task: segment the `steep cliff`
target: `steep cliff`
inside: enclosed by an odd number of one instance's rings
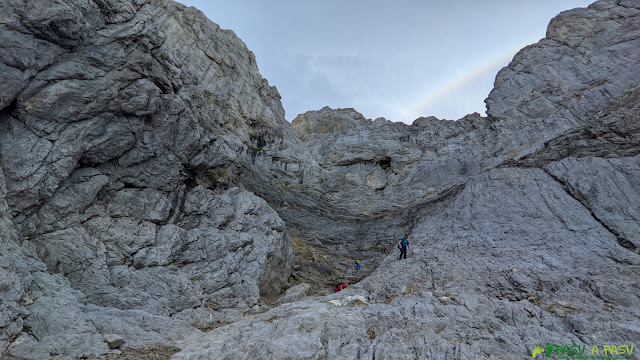
[[[511,359],[529,357],[534,347],[551,344],[640,344],[640,207],[640,76],[640,5],[630,0],[599,0],[587,8],[564,12],[551,21],[545,39],[520,51],[496,77],[495,87],[487,99],[487,118],[474,113],[454,122],[421,117],[411,125],[367,119],[353,109],[309,111],[287,124],[277,91],[260,76],[254,57],[232,32],[220,29],[196,10],[167,0],[1,1],[0,47],[0,145],[2,160],[0,179],[0,351],[28,359],[109,353],[112,336],[123,338],[125,347],[162,343],[178,347],[177,359],[240,358],[377,358]],[[393,244],[402,233],[409,233],[414,253],[400,262]],[[341,280],[357,283],[334,295],[332,285]],[[362,259],[362,271],[353,270],[353,260]],[[385,244],[396,254],[383,254]]]
[[[102,335],[117,333],[131,345],[162,341],[171,334],[183,331],[191,322],[228,316],[213,310],[241,312],[257,304],[261,296],[275,299],[288,279],[293,260],[291,242],[283,220],[264,201],[243,188],[232,176],[252,154],[248,147],[256,136],[294,139],[276,91],[259,74],[253,55],[232,32],[219,29],[199,12],[170,1],[78,1],[44,2],[4,1],[0,4],[3,78],[0,130],[2,168],[3,238],[3,271],[7,271],[6,286],[0,291],[3,301],[1,349],[20,356],[42,359],[59,353],[72,356],[109,351]],[[207,314],[190,315],[197,308]]]

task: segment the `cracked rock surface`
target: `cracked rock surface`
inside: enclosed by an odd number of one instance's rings
[[[118,335],[130,346],[163,342],[192,328],[189,323],[211,317],[222,320],[256,305],[261,297],[275,299],[288,279],[293,260],[291,242],[284,222],[268,204],[236,182],[220,180],[233,162],[242,163],[243,141],[251,141],[252,132],[266,129],[277,137],[292,131],[284,120],[278,93],[259,75],[253,55],[231,31],[222,30],[197,11],[170,1],[63,1],[52,4],[44,2],[3,1],[0,8],[2,15],[0,71],[4,84],[0,100],[0,142],[2,149],[2,267],[3,275],[0,350],[21,357],[40,359],[58,355],[75,356],[109,352],[106,335]]]
[[[499,74],[487,101],[487,118],[475,113],[453,122],[424,116],[410,125],[366,118],[353,109],[321,109],[301,114],[290,124],[286,122],[278,91],[260,76],[254,56],[230,30],[222,30],[196,10],[168,0],[64,0],[55,2],[8,0],[0,2],[0,81],[0,354],[29,359],[117,356],[158,348],[178,359],[334,358],[363,359],[509,359],[530,357],[534,347],[546,344],[640,344],[640,128],[640,4],[630,0],[599,0],[587,8],[565,11],[550,22],[546,38],[520,51]],[[399,262],[395,241],[407,232],[414,252]],[[335,294],[332,288],[345,280],[351,286]]]

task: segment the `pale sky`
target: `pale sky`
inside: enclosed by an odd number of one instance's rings
[[[484,100],[492,88],[497,72],[509,63],[518,50],[543,38],[549,21],[560,12],[569,9],[588,6],[593,0],[470,0],[448,1],[420,0],[326,0],[322,1],[300,0],[178,0],[186,5],[193,6],[203,11],[207,17],[224,28],[233,30],[255,54],[260,72],[281,94],[287,120],[291,121],[298,114],[328,106],[335,108],[354,108],[368,118],[384,117],[390,120],[411,123],[420,116],[435,116],[442,119],[455,120],[475,111],[485,116]]]

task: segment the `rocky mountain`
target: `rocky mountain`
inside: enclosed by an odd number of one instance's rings
[[[454,122],[420,117],[411,125],[365,118],[354,109],[323,109],[299,115],[290,125],[285,119],[278,92],[259,73],[254,56],[231,31],[220,29],[200,12],[169,0],[63,0],[55,2],[8,0],[0,2],[0,78],[4,85],[0,90],[0,350],[7,359],[124,358],[160,353],[178,359],[324,359],[509,359],[530,357],[536,345],[640,345],[640,39],[640,4],[630,0],[599,0],[587,8],[565,11],[550,22],[545,39],[520,51],[499,74],[487,101],[487,118],[474,113]],[[407,260],[397,261],[396,240],[407,232],[414,250]],[[342,280],[352,286],[334,295],[333,287]],[[361,259],[363,269],[355,271],[354,260]]]

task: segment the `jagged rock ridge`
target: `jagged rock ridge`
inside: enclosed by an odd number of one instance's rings
[[[276,90],[260,76],[253,56],[232,32],[219,29],[196,10],[165,0],[33,2],[27,12],[22,1],[2,1],[0,76],[6,86],[0,89],[0,144],[2,151],[0,178],[0,298],[0,351],[32,359],[107,353],[112,334],[125,340],[123,347],[165,342],[182,349],[173,358],[523,358],[545,343],[640,343],[639,223],[640,173],[638,130],[640,7],[632,1],[599,0],[588,8],[564,12],[550,22],[546,39],[524,49],[497,75],[495,87],[486,101],[488,118],[473,114],[454,122],[422,117],[409,126],[380,119],[368,120],[352,109],[323,109],[302,114],[288,125]],[[401,262],[380,252],[404,232],[409,232],[416,254]],[[363,280],[338,294],[330,294],[332,282]],[[352,269],[354,258],[363,259],[360,273]]]

